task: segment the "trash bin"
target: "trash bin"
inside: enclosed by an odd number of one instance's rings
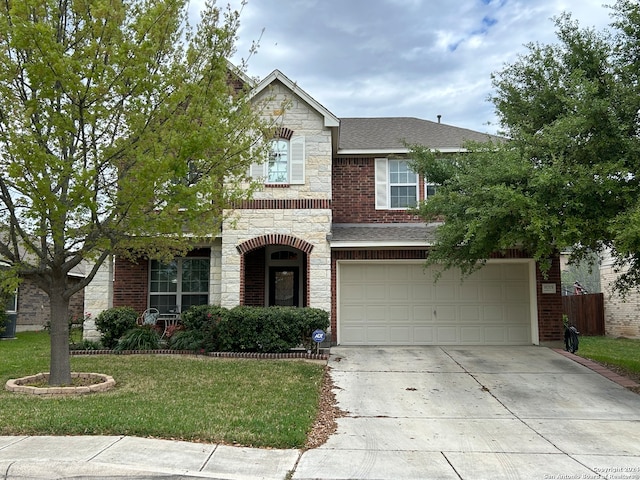
[[[0,339],[14,339],[16,333],[17,313],[7,313],[3,331],[0,332]]]

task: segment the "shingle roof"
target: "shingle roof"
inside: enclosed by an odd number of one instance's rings
[[[427,246],[433,243],[436,228],[439,224],[408,223],[386,224],[337,224],[333,223],[331,230],[331,242],[332,246],[339,243],[359,243],[368,244],[372,243],[415,244],[421,244]]]
[[[440,150],[455,149],[460,149],[466,140],[485,142],[490,139],[497,140],[503,140],[497,136],[412,117],[385,117],[383,118],[340,118],[340,136],[338,150],[365,150],[369,151],[376,150],[386,151],[390,149],[406,150],[405,142],[411,145],[417,144]]]

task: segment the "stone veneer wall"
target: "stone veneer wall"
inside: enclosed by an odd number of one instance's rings
[[[95,323],[95,318],[104,310],[113,307],[113,275],[114,261],[112,256],[109,256],[99,268],[96,274],[90,283],[85,288],[84,308],[87,315],[83,327],[83,340],[99,341],[101,334],[97,329]],[[87,265],[87,271],[91,269],[93,265]]]
[[[624,298],[613,290],[612,286],[618,276],[613,267],[613,259],[607,254],[603,259],[600,268],[600,276],[602,292],[604,293],[604,308],[605,334],[608,336],[634,338],[640,338],[640,292],[633,290]]]
[[[221,241],[218,237],[211,246],[210,263],[210,282],[209,303],[213,305],[221,305],[222,279],[222,246]]]
[[[292,131],[294,137],[305,136],[305,183],[300,185],[279,186],[267,187],[255,193],[253,197],[255,200],[274,199],[278,200],[307,199],[331,199],[332,165],[332,143],[331,130],[324,126],[324,120],[322,116],[280,83],[274,82],[271,88],[256,97],[255,101],[268,103],[263,107],[266,113],[281,114],[277,124]],[[281,113],[283,103],[287,105],[285,112]]]
[[[324,127],[324,118],[304,101],[279,82],[274,82],[272,86],[255,98],[256,103],[264,102],[261,109],[268,115],[280,116],[278,125],[292,131],[293,136],[305,136],[305,183],[300,185],[289,185],[267,186],[255,193],[252,200],[233,212],[223,225],[221,279],[221,306],[231,308],[241,303],[241,292],[246,293],[242,284],[242,258],[237,248],[240,244],[265,235],[282,234],[299,238],[313,245],[313,250],[307,255],[308,271],[308,292],[309,306],[331,311],[331,257],[330,248],[326,238],[331,229],[332,213],[328,203],[331,199],[332,158],[331,139],[331,129]],[[287,107],[282,111],[282,104]]]
[[[235,226],[225,226],[222,242],[222,255],[224,262],[222,269],[222,285],[221,306],[231,308],[240,304],[242,287],[241,256],[236,247],[244,242],[267,233],[290,235],[304,240],[314,246],[307,258],[308,262],[309,307],[325,309],[328,313],[331,309],[331,252],[326,237],[330,230],[331,210],[292,210],[245,210],[236,212]]]
[[[113,306],[113,258],[109,257],[99,268],[96,274],[90,283],[85,289],[85,304],[84,306],[85,312],[94,318],[101,312]],[[93,265],[90,265],[86,268],[89,270]]]

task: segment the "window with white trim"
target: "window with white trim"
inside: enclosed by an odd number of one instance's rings
[[[392,159],[380,158],[375,160],[376,194],[376,209],[406,209],[416,207],[418,200],[418,175],[411,169],[409,160],[401,159]]]
[[[267,172],[267,183],[289,183],[289,141],[284,139],[277,139],[271,141],[270,145]]]
[[[425,191],[424,200],[426,201],[428,200],[436,194],[438,188],[438,184],[432,183],[425,179],[424,188],[425,186]]]
[[[209,258],[179,258],[167,263],[154,260],[150,261],[149,307],[158,309],[160,313],[183,312],[195,305],[205,305],[209,303]]]
[[[256,163],[252,164],[249,173],[250,177],[257,180],[260,179],[266,184],[282,185],[295,184],[305,184],[305,137],[301,136],[294,136],[289,140],[282,138],[271,139],[268,158],[264,163]]]

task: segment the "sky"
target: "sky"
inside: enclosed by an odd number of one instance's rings
[[[230,5],[241,12],[236,55],[231,59],[236,65],[247,59],[249,76],[261,79],[277,68],[337,117],[415,117],[435,121],[440,114],[442,123],[494,134],[499,130],[494,106],[488,99],[492,93],[491,74],[501,70],[527,52],[525,45],[532,42],[547,44],[556,42],[553,18],[567,11],[582,26],[602,30],[611,22],[610,11],[603,3],[611,4],[614,0],[248,0],[243,7],[241,0],[218,0],[217,6]],[[258,53],[249,56],[250,45],[258,40]],[[203,0],[191,0],[192,16]]]

